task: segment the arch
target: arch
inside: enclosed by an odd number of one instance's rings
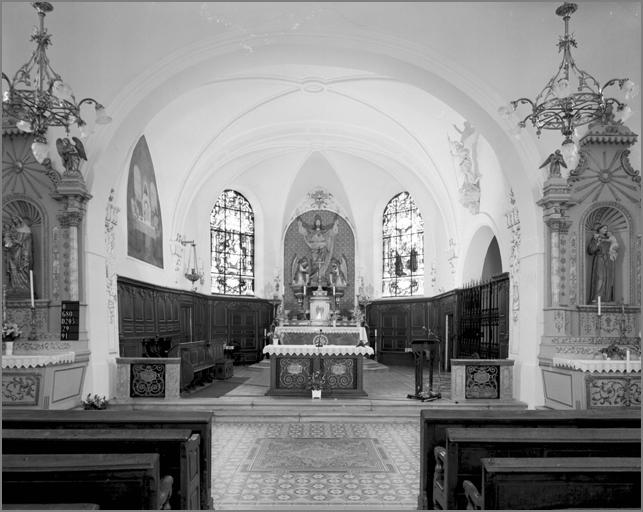
[[[255,238],[254,212],[248,200],[240,193],[230,189],[226,189],[220,195],[212,209],[210,217],[211,253],[211,292],[229,295],[253,295],[255,288],[254,242]]]
[[[410,193],[406,191],[398,194],[389,201],[384,209],[382,216],[382,296],[415,296],[424,294],[424,221]]]
[[[474,281],[480,280],[484,277],[485,265],[487,262],[487,258],[491,258],[489,262],[489,266],[495,269],[499,264],[502,271],[502,261],[498,242],[494,232],[491,227],[484,225],[478,228],[471,238],[463,260],[462,273],[462,278],[463,282]]]

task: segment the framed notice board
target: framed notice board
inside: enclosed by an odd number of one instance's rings
[[[79,301],[61,301],[61,340],[79,340]]]

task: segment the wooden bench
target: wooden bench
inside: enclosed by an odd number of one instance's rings
[[[75,453],[158,453],[160,457],[160,476],[171,475],[174,480],[174,492],[170,500],[171,509],[191,510],[200,509],[199,446],[201,437],[188,429],[171,429],[167,430],[151,429],[6,429],[2,430],[3,452],[17,454],[56,453],[60,454]]]
[[[464,494],[463,481],[469,480],[478,487],[481,483],[481,460],[486,457],[535,457],[630,456],[634,453],[640,453],[641,441],[641,428],[633,428],[519,427],[515,428],[501,427],[471,428],[446,428],[447,438],[446,447],[436,447],[434,451],[436,460],[433,494],[434,505],[438,508],[465,508],[466,504]]]
[[[551,458],[482,458],[482,493],[478,492],[477,488],[469,481],[464,482],[470,509],[553,509],[576,508],[631,508],[640,509],[641,501],[641,457],[553,457]]]
[[[549,410],[487,410],[458,408],[454,409],[429,408],[421,411],[420,426],[420,486],[418,500],[418,508],[424,510],[433,507],[433,484],[435,469],[435,460],[434,451],[436,446],[446,446],[446,429],[450,427],[513,427],[559,427],[618,428],[640,428],[641,424],[640,411],[628,409],[555,411]]]
[[[9,429],[160,429],[164,430],[173,429],[187,429],[200,436],[200,456],[199,471],[200,475],[201,509],[212,509],[211,484],[211,452],[212,416],[211,412],[185,411],[133,410],[68,410],[64,411],[46,410],[13,410],[5,408],[2,415],[2,429]]]
[[[104,509],[160,509],[165,502],[168,496],[161,496],[162,490],[159,468],[159,454],[3,454],[2,461],[3,493],[3,509],[7,505],[33,502],[36,497],[38,501],[47,503],[94,502]]]

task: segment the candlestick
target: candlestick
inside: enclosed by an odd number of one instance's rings
[[[377,338],[377,329],[375,329],[374,332],[374,337]]]
[[[7,285],[3,284],[3,289],[2,306],[3,318],[3,322],[6,321],[6,286]]]
[[[35,308],[34,297],[33,276],[33,272],[31,269],[30,272],[30,292],[31,304],[31,308]]]
[[[333,284],[332,289],[332,293],[334,297],[335,295],[335,287]]]
[[[599,294],[598,299],[598,308],[597,313],[600,317],[601,313],[601,297]]]

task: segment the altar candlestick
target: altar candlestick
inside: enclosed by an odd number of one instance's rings
[[[33,272],[34,271],[30,270],[30,292],[31,304],[31,308],[35,308],[34,297],[33,277]]]
[[[598,299],[598,308],[597,313],[600,317],[601,313],[601,297],[599,294]]]

